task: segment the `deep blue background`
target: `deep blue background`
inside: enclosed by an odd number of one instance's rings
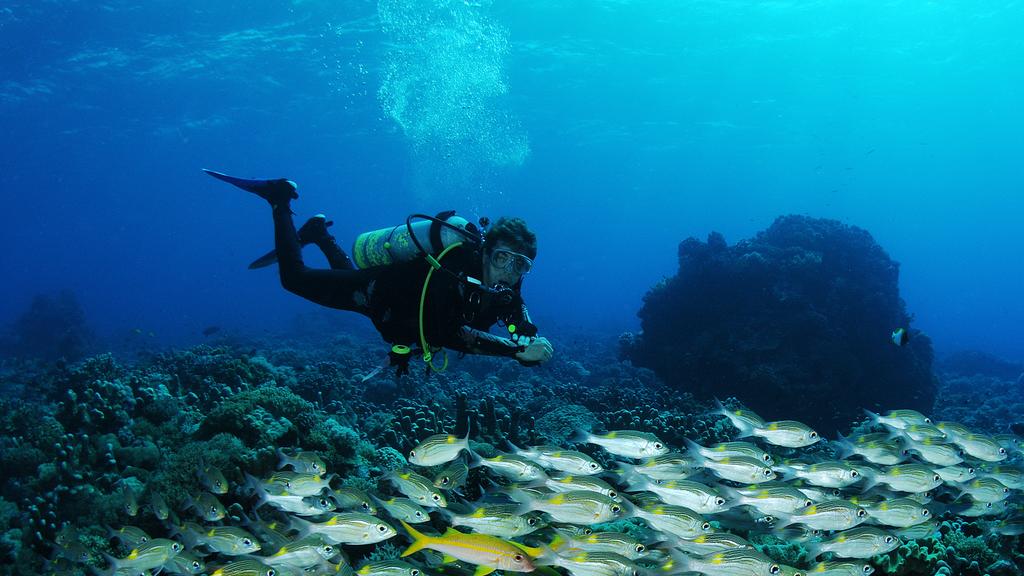
[[[345,247],[359,231],[400,223],[409,212],[457,208],[466,216],[521,214],[540,235],[540,256],[524,290],[538,323],[547,328],[581,328],[603,333],[636,328],[641,297],[654,282],[675,272],[678,241],[720,230],[730,243],[749,237],[786,212],[833,218],[867,229],[901,266],[901,290],[918,328],[932,335],[939,351],[976,348],[1024,360],[1023,163],[1024,133],[1024,6],[1017,2],[553,1],[380,1],[37,1],[0,3],[0,279],[0,324],[12,321],[38,292],[74,289],[99,333],[112,337],[139,327],[163,343],[188,343],[211,323],[236,330],[274,328],[315,307],[280,289],[274,270],[248,271],[245,264],[272,245],[269,210],[263,202],[202,175],[202,166],[249,176],[286,176],[300,183],[299,217],[323,210],[336,220],[335,232]]]

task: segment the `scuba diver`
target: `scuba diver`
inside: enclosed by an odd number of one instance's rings
[[[327,230],[331,223],[322,215],[313,216],[297,232],[289,202],[298,198],[296,183],[285,179],[259,180],[238,178],[206,169],[207,174],[260,196],[271,204],[275,234],[275,249],[249,266],[257,267],[278,261],[281,284],[286,290],[323,306],[362,313],[370,319],[385,341],[391,344],[390,364],[397,367],[396,375],[407,374],[414,346],[427,364],[427,370],[443,371],[447,364],[447,354],[441,367],[436,365],[434,355],[446,348],[462,353],[512,357],[525,366],[536,366],[551,359],[554,350],[547,339],[538,335],[519,292],[525,275],[531,270],[536,253],[536,236],[520,218],[501,218],[491,226],[482,218],[486,232],[450,211],[433,216],[411,214],[405,224],[361,234],[354,245],[355,264]],[[307,244],[317,244],[327,259],[331,269],[313,269],[304,265],[301,250]],[[496,323],[506,327],[508,338],[491,334],[488,330]]]

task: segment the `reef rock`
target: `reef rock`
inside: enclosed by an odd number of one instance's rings
[[[911,330],[912,337],[905,346],[896,346],[889,335],[899,327],[910,329],[910,320],[898,291],[898,266],[865,230],[836,221],[798,216],[783,216],[754,238],[729,247],[721,234],[712,233],[706,242],[691,238],[679,243],[679,272],[650,290],[639,313],[643,333],[622,340],[622,356],[637,365],[650,368],[670,385],[702,397],[737,397],[767,420],[798,419],[817,428],[820,433],[832,433],[860,417],[862,408],[874,410],[909,408],[930,412],[937,391],[931,368],[933,355],[930,339]]]

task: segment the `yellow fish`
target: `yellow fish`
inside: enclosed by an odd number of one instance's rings
[[[430,536],[419,532],[406,522],[402,521],[403,526],[414,541],[401,556],[406,557],[425,548],[444,553],[446,562],[461,560],[478,566],[473,576],[484,576],[497,569],[515,572],[532,572],[535,568],[531,557],[538,557],[542,551],[537,548],[532,548],[485,534],[468,534],[449,528],[441,536]]]

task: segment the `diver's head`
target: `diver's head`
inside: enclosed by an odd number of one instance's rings
[[[513,288],[521,281],[522,277],[530,271],[537,253],[536,236],[527,226],[524,220],[517,218],[501,218],[488,228],[483,247],[483,278],[485,285],[493,287],[500,285]]]

